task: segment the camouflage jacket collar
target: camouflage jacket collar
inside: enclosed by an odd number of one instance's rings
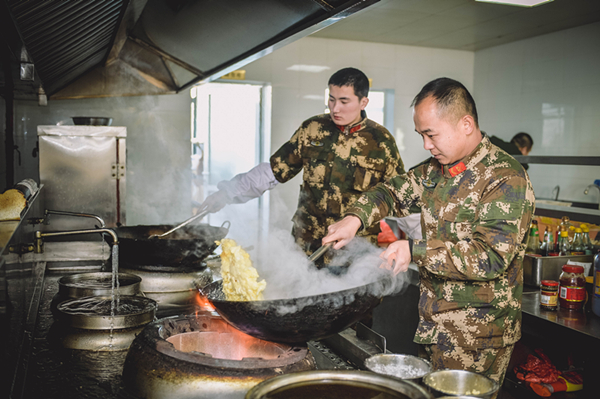
[[[367,120],[366,112],[364,110],[362,111],[361,112],[361,117],[362,119],[358,122],[352,125],[348,125],[344,126],[340,125],[336,125],[338,129],[346,135],[352,134],[365,128],[366,128]]]
[[[444,177],[448,179],[459,175],[465,171],[471,169],[483,159],[491,150],[491,143],[488,136],[482,132],[482,140],[470,154],[452,165],[440,165]]]

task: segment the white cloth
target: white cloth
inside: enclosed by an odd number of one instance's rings
[[[409,238],[414,239],[423,239],[421,227],[421,213],[413,214],[405,217],[387,217],[396,221],[398,228],[405,232]]]
[[[228,203],[244,203],[261,196],[264,192],[273,188],[279,183],[274,176],[270,163],[264,161],[249,171],[235,176],[230,181],[222,181],[217,184],[219,190],[225,192],[227,196]]]

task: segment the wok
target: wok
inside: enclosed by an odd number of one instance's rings
[[[304,297],[287,299],[252,301],[227,301],[222,290],[222,280],[213,282],[200,289],[201,293],[212,303],[221,317],[234,327],[247,334],[263,340],[292,344],[306,343],[311,340],[318,340],[342,331],[361,319],[363,315],[378,305],[383,294],[379,295],[371,294],[375,292],[382,293],[391,282],[388,277],[383,279],[361,286],[339,291]]]
[[[205,258],[209,256],[217,247],[216,241],[223,239],[228,234],[228,226],[216,227],[204,224],[197,224],[184,227],[163,238],[148,238],[153,234],[161,234],[175,227],[170,225],[134,226],[123,226],[114,229],[119,241],[119,260],[121,264],[137,268],[146,268],[152,271],[172,271],[171,268],[176,268],[183,272],[193,269],[197,269]]]

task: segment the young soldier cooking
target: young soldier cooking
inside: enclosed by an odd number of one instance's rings
[[[218,183],[219,191],[209,196],[200,207],[200,211],[216,212],[226,204],[246,202],[261,195],[279,183],[285,183],[303,170],[303,182],[301,186],[297,210],[293,217],[293,235],[297,244],[309,255],[321,246],[321,240],[326,234],[326,227],[338,220],[363,192],[396,175],[404,173],[403,164],[393,137],[384,127],[368,119],[364,110],[368,103],[369,81],[363,72],[354,68],[345,68],[334,73],[329,80],[329,114],[318,115],[304,121],[294,135],[271,156],[270,163],[262,163],[247,172],[236,176],[230,180]],[[362,230],[361,234],[376,243],[379,226],[375,225]]]

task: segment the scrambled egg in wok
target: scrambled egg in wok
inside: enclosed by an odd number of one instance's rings
[[[221,262],[221,272],[223,280],[223,291],[228,301],[252,301],[263,299],[262,292],[266,286],[266,281],[258,281],[258,272],[252,265],[249,254],[245,251],[232,239],[224,239],[216,244],[222,245]]]

